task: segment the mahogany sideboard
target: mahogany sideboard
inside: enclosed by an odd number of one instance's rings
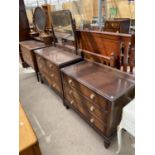
[[[47,45],[42,42],[34,40],[26,40],[28,41],[24,41],[20,42],[20,49],[22,53],[23,59],[25,62],[27,64],[35,70],[38,81],[39,81],[38,68],[36,62],[35,56],[33,50],[47,47],[48,46],[50,45]]]
[[[19,120],[20,118],[19,123],[19,155],[41,155],[41,151],[40,150],[38,141],[36,136],[26,115],[23,108],[22,107],[20,103],[19,108]]]
[[[63,89],[63,102],[66,107],[67,108],[71,107],[73,109],[91,126],[100,134],[104,137],[104,144],[106,148],[109,147],[111,139],[116,132],[118,123],[120,123],[122,111],[122,108],[134,98],[134,90],[135,84],[133,76],[110,67],[105,65],[93,62],[86,61],[82,61],[75,64],[61,69],[62,73]]]
[[[42,81],[46,82],[47,84],[61,96],[62,96],[62,81],[60,71],[60,69],[64,67],[78,62],[82,60],[82,58],[74,53],[76,51],[71,51],[71,49],[65,48],[56,47],[52,46],[54,47],[50,47],[34,50],[36,56],[37,64]]]

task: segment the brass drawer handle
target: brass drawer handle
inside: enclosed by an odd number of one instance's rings
[[[94,123],[94,119],[92,117],[90,120],[91,123]]]
[[[71,84],[72,82],[71,78],[69,81],[68,79],[68,83]]]
[[[90,100],[91,98],[92,100],[95,98],[95,94],[91,94],[90,96]]]
[[[74,101],[73,100],[69,103],[72,105],[73,105]]]
[[[91,113],[92,112],[95,110],[94,106],[91,106],[90,109]]]
[[[54,66],[51,64],[49,64],[49,67],[52,68]]]
[[[54,77],[54,74],[51,74],[51,77]]]

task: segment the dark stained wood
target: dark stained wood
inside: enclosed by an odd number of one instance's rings
[[[130,25],[130,19],[128,18],[118,18],[114,19],[106,20],[105,25],[103,31],[111,32],[126,33],[128,34],[129,33]]]
[[[68,51],[67,49],[58,47],[46,47],[48,48],[44,48],[35,50],[34,51],[36,55],[36,58],[40,74],[44,82],[44,79],[50,87],[57,92],[58,92],[59,95],[62,96],[62,82],[61,77],[60,68],[76,63],[82,60],[82,59],[80,56],[76,55],[75,54]]]
[[[74,109],[78,113],[79,113],[81,117],[89,123],[97,132],[103,136],[104,140],[104,144],[106,148],[110,145],[110,141],[112,137],[115,133],[117,129],[117,125],[118,125],[121,119],[122,109],[128,102],[134,98],[134,89],[135,85],[133,76],[115,69],[107,66],[93,62],[83,61],[61,69],[62,73],[63,85],[63,99],[65,107],[70,107]]]
[[[19,41],[22,41],[30,39],[29,32],[29,25],[26,13],[24,2],[24,0],[19,0]],[[20,49],[19,47],[19,56],[23,67],[27,67],[26,61],[25,63]]]
[[[19,41],[22,41],[30,39],[29,32],[30,28],[29,30],[29,25],[26,13],[24,2],[23,0],[19,0]]]
[[[26,40],[28,41],[24,41],[20,42],[20,47],[24,61],[31,67],[35,70],[37,76],[38,82],[39,80],[38,69],[35,56],[33,50],[42,48],[47,47],[47,45],[41,42],[33,40]]]
[[[94,59],[94,57],[98,57],[98,58],[97,62],[103,63],[104,62],[104,58],[103,60],[102,56],[106,57],[110,57],[107,59],[110,59],[113,54],[114,62],[114,66],[119,69],[123,66],[123,71],[127,72],[127,67],[129,64],[128,58],[129,56],[129,52],[132,46],[133,48],[134,46],[134,36],[130,34],[120,34],[109,32],[104,32],[90,31],[86,31],[78,30],[76,31],[77,33],[78,46],[85,54],[85,51],[89,51],[87,52],[87,56],[89,53],[89,57],[92,57],[92,59],[96,60],[97,58]]]

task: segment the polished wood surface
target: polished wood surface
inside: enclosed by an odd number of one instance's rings
[[[20,42],[20,50],[21,50],[24,62],[35,70],[38,81],[39,81],[38,68],[36,61],[36,60],[33,50],[43,48],[48,46],[50,45],[47,45],[39,41],[33,40],[26,40],[28,41],[24,41]]]
[[[127,72],[127,66],[129,66],[129,59],[128,61],[129,54],[131,47],[134,47],[134,35],[128,34],[119,34],[110,32],[106,32],[88,31],[78,30],[76,31],[77,33],[78,46],[85,54],[85,51],[89,51],[90,52],[89,55],[90,57],[94,57],[94,54],[98,54],[95,56],[98,57],[97,61],[101,63],[103,63],[102,56],[105,56],[111,58],[112,54],[114,57],[114,63],[115,67],[119,69],[123,66],[123,71]]]
[[[62,81],[61,77],[60,68],[76,63],[82,60],[82,59],[80,56],[76,55],[70,51],[66,48],[56,47],[46,47],[48,48],[44,48],[35,50],[34,51],[36,55],[37,64],[39,71],[41,75],[42,80],[47,82],[47,84],[61,96],[62,96]]]
[[[19,150],[20,152],[29,147],[38,141],[37,140],[37,139],[35,134],[29,122],[23,109],[20,103],[19,106],[19,120],[20,118],[19,123]]]
[[[42,48],[48,46],[46,45],[42,42],[34,40],[28,40],[26,41],[19,42],[21,43],[19,44],[23,47],[27,48],[28,50],[32,50]]]
[[[39,147],[37,138],[35,134],[27,117],[20,103],[19,106],[19,151],[20,155],[41,155],[41,153]]]
[[[91,89],[95,91],[101,95],[106,97],[109,100],[113,101],[127,90],[133,88],[134,86],[134,77],[130,75],[126,74],[124,74],[121,72],[110,67],[108,67],[104,65],[100,65],[96,63],[93,63],[84,61],[80,63],[78,63],[69,67],[64,68],[63,71],[67,72],[67,74],[79,81],[81,83],[82,83]]]
[[[80,56],[76,55],[73,53],[66,51],[63,49],[55,47],[51,46],[53,47],[49,47],[41,49],[35,50],[35,53],[39,54],[39,55],[55,64],[55,65],[59,66],[65,64],[67,62],[73,61],[76,60],[80,60],[81,58]]]
[[[61,69],[62,73],[63,85],[63,100],[64,104],[67,108],[71,107],[73,109],[91,126],[100,134],[104,137],[104,142],[106,149],[110,145],[110,141],[112,137],[115,133],[117,129],[117,125],[118,125],[121,119],[122,109],[130,100],[134,98],[134,89],[135,85],[133,76],[102,64],[86,61],[82,61],[75,64]]]

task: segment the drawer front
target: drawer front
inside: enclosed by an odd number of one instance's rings
[[[66,95],[70,97],[68,98],[72,98],[68,101],[73,100],[74,100],[78,102],[78,101],[83,103],[83,107],[89,111],[89,113],[90,113],[94,116],[101,120],[104,124],[107,124],[108,118],[109,113],[108,112],[104,112],[100,107],[100,109],[94,104],[89,101],[82,96],[81,96],[79,92],[78,92],[74,89],[73,88],[71,89],[67,88],[67,86],[64,87],[65,93]]]
[[[97,128],[103,133],[106,134],[106,127],[103,122],[98,119],[91,114],[83,105],[83,103],[78,101],[79,100],[72,100],[72,101],[74,104],[77,110],[87,119],[90,123],[91,124]]]
[[[24,61],[30,66],[33,68],[34,68],[33,58],[32,57],[32,53],[30,52],[33,52],[23,47],[21,47],[21,49]]]
[[[58,68],[58,67],[51,62],[47,60],[46,61],[46,66],[48,71],[53,71],[57,72]]]
[[[63,81],[64,85],[66,85],[70,89],[75,88],[73,89],[79,90],[77,91],[81,93],[80,94],[86,98],[91,102],[100,108],[101,108],[106,112],[108,112],[110,110],[110,106],[109,102],[99,95],[94,92],[88,88],[81,84],[69,77],[63,74]]]
[[[50,76],[44,73],[41,73],[42,78],[46,80],[49,86],[50,86],[55,90],[61,94],[62,94],[61,81],[57,82],[57,81],[50,78]]]
[[[59,92],[61,95],[62,93],[62,89],[61,82],[60,73],[58,69],[59,68],[57,68],[53,65],[55,67],[48,68],[47,65],[47,60],[36,54],[36,58],[40,74],[41,74],[42,78],[46,80],[49,86],[50,86],[55,90]],[[53,69],[54,68],[56,69]]]

